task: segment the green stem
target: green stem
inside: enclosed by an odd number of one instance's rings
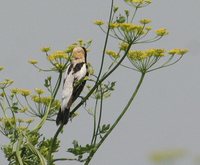
[[[47,160],[47,165],[51,165],[53,161],[52,159],[52,155],[53,147],[55,144],[58,136],[62,129],[64,125],[62,123],[57,130],[55,134],[51,143],[51,145],[49,149]]]
[[[131,21],[131,23],[132,23],[135,17],[136,13],[138,9],[138,7],[136,7],[133,14]]]
[[[183,56],[180,57],[175,61],[172,63],[168,64],[167,63],[169,63],[171,60],[170,61],[166,61],[168,62],[162,65],[162,66],[149,70],[146,72],[150,72],[163,68],[173,65],[179,61],[179,59],[180,61]]]
[[[55,99],[57,93],[61,83],[62,77],[62,71],[59,72],[59,77],[54,88],[53,93],[53,98]]]
[[[54,159],[53,162],[60,161],[80,161],[78,159],[74,158],[57,158],[59,159]]]
[[[96,152],[103,143],[105,140],[110,134],[117,125],[122,118],[129,108],[132,102],[137,94],[138,91],[144,79],[146,72],[143,72],[141,75],[140,79],[135,90],[132,95],[127,104],[124,108],[120,115],[118,117],[109,130],[103,137],[100,142],[99,142],[95,148],[90,154],[88,157],[88,158],[84,165],[88,165],[91,160]]]
[[[100,108],[99,112],[100,110],[99,114],[99,118],[96,132],[94,143],[96,146],[96,142],[98,134],[100,129],[101,123],[102,114],[103,106],[103,93],[101,85],[100,86],[101,96],[100,100],[101,98],[100,103]]]
[[[96,81],[97,83],[101,75],[103,67],[105,57],[105,53],[108,41],[110,29],[110,26],[108,26],[108,27],[106,35],[105,44],[104,45],[102,57],[101,64],[98,76],[97,77],[97,81]],[[110,24],[112,18],[112,14],[113,10],[114,0],[112,0],[111,5],[110,13],[109,20],[109,24]]]
[[[23,165],[23,162],[21,156],[21,150],[20,152],[21,145],[23,141],[23,139],[21,135],[22,134],[20,134],[18,142],[16,148],[16,154],[17,160],[19,164],[19,165]]]
[[[12,117],[14,120],[15,121],[13,125],[8,119],[9,124],[13,127],[16,128],[16,120],[15,113],[13,111],[8,98],[6,93],[4,89],[2,89],[4,94],[5,94],[6,101],[8,106],[11,111],[12,115]],[[5,104],[4,105],[0,104],[3,111],[4,117],[7,118],[8,118],[6,114],[6,108],[7,108]]]
[[[93,133],[92,137],[91,144],[92,145],[95,138],[96,132],[96,122],[97,108],[98,102],[98,98],[96,98],[95,105],[94,113],[93,126]]]
[[[51,143],[51,145],[49,149],[47,161],[48,163],[48,165],[51,165],[52,163],[52,158],[53,146],[55,145],[56,141],[56,140],[64,125],[62,124],[61,124],[55,134]],[[61,73],[60,71],[58,80],[57,82],[53,91],[54,91],[53,94],[53,98],[54,100],[57,93],[61,83],[62,77],[62,71]]]
[[[15,121],[15,115],[13,111],[10,103],[7,95],[4,89],[2,89],[6,99],[9,109],[11,110],[12,116],[14,119]],[[16,125],[15,124],[15,126],[16,126]]]

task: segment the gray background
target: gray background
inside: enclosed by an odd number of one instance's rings
[[[167,27],[171,34],[159,42],[152,44],[142,46],[142,48],[157,47],[169,48],[182,47],[190,49],[190,52],[185,56],[181,62],[176,65],[169,68],[156,71],[147,76],[137,97],[129,112],[124,117],[121,122],[95,156],[91,164],[98,165],[107,165],[114,164],[116,165],[127,164],[143,165],[150,164],[149,156],[152,152],[156,151],[172,149],[184,149],[188,152],[187,156],[178,163],[182,165],[193,164],[195,158],[200,154],[199,141],[200,137],[199,104],[200,79],[198,74],[199,70],[200,58],[199,54],[200,46],[200,23],[198,17],[200,14],[200,0],[160,0],[152,3],[149,7],[141,10],[138,16],[152,18],[154,28]],[[30,58],[38,59],[41,65],[46,66],[44,55],[40,52],[40,48],[44,46],[51,46],[54,50],[59,49],[65,49],[67,45],[81,38],[86,40],[93,39],[93,44],[87,59],[98,69],[104,40],[104,35],[97,27],[92,24],[93,20],[98,19],[106,19],[109,12],[110,1],[106,0],[89,0],[85,1],[77,0],[42,0],[38,1],[22,0],[13,1],[5,0],[1,0],[0,11],[0,64],[6,68],[4,72],[1,72],[1,80],[4,78],[11,78],[15,80],[15,86],[32,89],[36,87],[42,87],[44,74],[36,72],[27,62]],[[104,113],[104,122],[111,122],[115,119],[129,97],[137,82],[139,75],[134,72],[121,68],[109,79],[118,81],[115,92],[113,94],[113,98],[105,102]],[[73,139],[77,139],[83,144],[89,142],[91,134],[92,119],[84,110],[80,109],[80,117],[74,121],[65,128],[65,132],[61,137],[64,151],[71,144]],[[43,129],[47,136],[52,136],[56,129],[55,125]],[[0,154],[0,164],[7,164],[1,152]],[[116,40],[109,43],[109,49],[116,47]],[[1,144],[6,142],[1,136]],[[120,5],[122,1],[118,0],[115,2]],[[67,164],[79,164],[70,162]],[[65,151],[60,156],[65,155]],[[109,58],[105,61],[110,62]]]

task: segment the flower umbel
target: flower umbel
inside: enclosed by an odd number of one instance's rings
[[[5,79],[4,81],[0,82],[0,88],[3,89],[9,87],[14,81],[10,79]]]
[[[36,60],[30,59],[32,60],[27,61],[31,64],[34,65],[38,63],[38,61]]]
[[[52,61],[60,59],[67,59],[68,57],[67,53],[64,52],[66,51],[57,50],[59,51],[56,51],[50,55],[48,57],[49,60]]]
[[[152,20],[148,19],[144,19],[140,20],[140,23],[143,24],[148,24],[152,22]]]
[[[95,22],[94,20],[94,24],[99,25],[97,26],[101,26],[104,25],[104,21],[100,20],[96,20]]]
[[[124,0],[126,3],[132,6],[139,8],[144,7],[152,3],[152,0]]]
[[[45,47],[41,48],[42,53],[43,52],[47,52],[46,53],[50,51],[52,49],[49,47]]]
[[[176,55],[183,55],[188,52],[188,49],[184,49],[174,48],[176,49],[172,49],[167,52],[172,55],[178,54]]]
[[[106,53],[108,55],[115,59],[119,58],[119,54],[114,51],[110,50],[107,50]]]
[[[43,94],[44,92],[44,90],[37,88],[35,88],[35,92],[39,95]]]
[[[173,65],[174,64],[180,60],[184,54],[188,52],[188,50],[186,49],[178,49],[178,48],[167,51],[165,49],[161,49],[153,48],[155,49],[139,50],[130,50],[128,53],[128,58],[131,63],[136,68],[133,70],[136,70],[140,72],[148,72],[162,68]],[[156,67],[154,67],[157,62],[163,57],[165,57],[166,61],[162,64]],[[175,54],[180,55],[179,57],[175,58],[174,56]],[[152,69],[153,66],[154,68]]]
[[[21,91],[17,88],[12,88],[11,91],[12,94],[17,94]]]
[[[161,28],[155,31],[155,32],[157,36],[164,36],[169,34],[169,33],[166,28]]]
[[[31,93],[31,91],[27,89],[18,89],[20,94],[25,97],[29,96]]]
[[[125,42],[120,43],[120,47],[119,45],[120,49],[121,50],[126,51],[128,47],[128,44]]]
[[[162,163],[166,161],[167,162],[171,160],[173,160],[177,158],[182,157],[184,154],[185,156],[185,151],[181,149],[178,149],[174,150],[168,150],[164,151],[156,152],[151,155],[151,160],[156,163],[161,163],[162,161]]]

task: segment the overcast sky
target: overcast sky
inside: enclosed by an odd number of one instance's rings
[[[193,164],[194,158],[200,155],[199,141],[200,137],[200,122],[199,118],[200,114],[200,79],[199,75],[200,63],[200,22],[198,18],[200,14],[200,0],[161,0],[155,1],[148,7],[142,10],[138,13],[138,17],[147,17],[153,20],[152,25],[156,28],[165,27],[170,31],[170,35],[165,38],[161,41],[151,45],[143,45],[142,48],[159,47],[170,49],[176,47],[187,48],[191,51],[185,56],[181,62],[171,67],[153,72],[146,77],[137,97],[130,109],[108,139],[102,146],[95,156],[91,163],[93,165],[119,165],[123,164],[146,165],[151,164],[149,156],[152,152],[156,151],[172,149],[183,149],[187,150],[188,154],[184,160],[180,161],[177,165],[184,165]],[[0,64],[6,68],[1,74],[0,79],[7,78],[15,79],[15,86],[32,89],[36,87],[42,87],[45,76],[41,73],[36,72],[32,66],[26,62],[31,58],[38,59],[42,65],[46,65],[45,59],[39,49],[44,46],[51,46],[53,50],[60,49],[65,49],[67,45],[81,38],[85,40],[93,39],[93,44],[87,59],[98,69],[102,49],[104,41],[104,34],[96,27],[91,23],[96,19],[108,19],[110,1],[106,0],[88,0],[84,1],[80,0],[19,0],[15,1],[1,0],[0,10]],[[113,94],[113,98],[105,102],[104,119],[106,123],[111,122],[115,119],[131,94],[139,78],[137,73],[121,68],[108,80],[117,81],[116,91]],[[80,117],[67,126],[64,134],[60,136],[63,141],[63,146],[69,147],[73,139],[77,139],[83,144],[90,141],[91,132],[92,118],[81,108]],[[48,136],[52,136],[57,126],[53,126],[51,131],[46,129],[43,130]],[[116,47],[116,42],[109,42],[109,49]],[[1,152],[0,164],[7,164]],[[122,0],[115,0],[116,4],[124,7]],[[78,165],[78,163],[69,162],[70,165]],[[2,135],[1,137],[2,144],[4,141]],[[62,156],[66,154],[63,151]]]

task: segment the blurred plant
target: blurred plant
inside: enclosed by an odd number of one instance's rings
[[[177,150],[172,150],[160,151],[152,153],[150,157],[151,161],[155,163],[157,165],[166,165],[170,164],[171,165],[175,164],[176,161],[186,155],[185,154],[186,152],[184,150],[180,149],[175,149]]]
[[[88,144],[82,145],[76,140],[73,141],[73,146],[66,149],[74,158],[56,158],[54,154],[60,150],[60,141],[58,137],[63,131],[64,125],[60,125],[52,138],[48,138],[40,131],[48,122],[48,126],[55,121],[55,117],[60,106],[60,102],[57,98],[58,89],[60,88],[63,74],[70,62],[73,48],[77,46],[84,46],[88,51],[92,41],[85,42],[80,40],[70,45],[64,50],[58,50],[51,52],[51,47],[44,47],[41,50],[45,55],[50,66],[43,68],[39,66],[38,60],[32,59],[28,62],[41,72],[46,72],[50,75],[44,81],[44,89],[35,88],[33,93],[28,89],[10,88],[14,80],[6,79],[0,83],[0,105],[2,112],[0,130],[2,134],[9,140],[8,144],[3,145],[2,149],[10,165],[11,164],[45,164],[52,165],[59,161],[78,161],[88,165],[96,152],[113,130],[127,111],[132,103],[143,81],[146,74],[156,70],[170,66],[178,62],[188,50],[184,49],[177,49],[167,50],[159,48],[149,48],[145,50],[140,50],[132,49],[133,45],[156,42],[168,34],[167,29],[162,28],[152,31],[153,27],[149,26],[151,20],[147,18],[142,19],[138,22],[135,22],[136,15],[139,10],[151,4],[151,0],[124,0],[128,7],[123,13],[119,13],[119,7],[114,6],[114,0],[111,0],[111,5],[109,19],[107,23],[101,20],[97,20],[94,22],[105,34],[105,40],[104,47],[102,51],[101,61],[99,70],[96,74],[91,64],[88,64],[90,75],[88,78],[87,93],[75,107],[71,110],[70,114],[71,118],[77,117],[76,112],[90,97],[93,109],[86,108],[93,118],[93,129],[91,137]],[[102,122],[104,106],[104,100],[111,97],[112,92],[115,90],[116,81],[109,81],[108,79],[112,73],[117,71],[120,66],[127,68],[127,71],[135,71],[141,74],[137,85],[130,98],[115,121],[111,124]],[[110,37],[116,39],[118,46],[118,50],[112,50],[108,49],[108,40]],[[111,61],[108,67],[104,66],[105,60],[109,56]],[[0,67],[0,72],[4,68]],[[55,80],[55,74],[57,77]]]

